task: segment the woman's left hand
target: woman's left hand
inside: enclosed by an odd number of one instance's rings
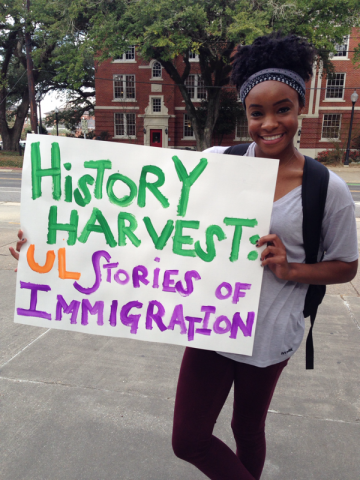
[[[270,234],[260,238],[257,243],[257,248],[267,244],[267,246],[261,254],[261,266],[266,266],[267,265],[277,278],[284,280],[289,280],[290,273],[291,267],[287,260],[287,256],[286,249],[284,245],[280,239],[276,234]]]
[[[315,264],[297,263],[288,263],[286,249],[279,237],[275,234],[270,234],[260,238],[257,243],[257,247],[268,245],[261,254],[261,265],[269,267],[276,277],[282,280],[308,284],[325,285],[350,282],[356,276],[358,261],[346,262],[338,260],[328,261],[323,261]]]

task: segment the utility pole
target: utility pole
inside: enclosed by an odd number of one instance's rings
[[[37,112],[35,96],[35,88],[33,72],[33,64],[31,54],[31,36],[29,31],[30,23],[28,21],[30,9],[30,0],[27,0],[26,8],[28,13],[27,18],[25,29],[25,45],[26,49],[27,69],[28,89],[29,93],[30,109],[30,116],[31,128],[33,132],[37,132]]]

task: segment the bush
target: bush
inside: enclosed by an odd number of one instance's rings
[[[344,152],[341,150],[337,149],[333,149],[331,150],[329,149],[318,153],[316,158],[319,162],[326,163],[341,163],[343,162]]]
[[[318,153],[316,159],[321,162],[324,163],[336,164],[340,164],[344,163],[346,154],[346,150],[342,150],[341,148],[336,148],[334,149],[329,149]],[[353,162],[360,163],[360,149],[355,151],[350,151],[349,158],[349,163]]]
[[[357,151],[350,151],[349,158],[349,162],[351,162],[360,163],[360,150],[355,150]]]
[[[101,140],[106,141],[110,138],[110,135],[108,131],[104,131],[100,132],[100,134]]]
[[[316,157],[318,161],[325,163],[336,164],[341,164],[344,162],[345,156],[345,150],[341,147],[340,143],[335,143],[334,141],[334,148],[318,153],[317,157]]]

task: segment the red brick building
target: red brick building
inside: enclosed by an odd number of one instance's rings
[[[300,133],[298,140],[301,152],[313,157],[321,151],[334,148],[334,143],[339,142],[342,148],[346,148],[352,108],[351,96],[357,88],[359,99],[355,105],[352,138],[360,135],[360,69],[355,67],[352,61],[354,50],[360,43],[360,30],[354,29],[349,37],[344,38],[344,43],[338,46],[337,52],[332,59],[336,73],[332,78],[328,78],[318,70],[307,86],[307,93],[306,112],[300,117],[299,126]]]
[[[155,61],[146,62],[138,56],[135,47],[131,47],[121,58],[103,63],[98,67],[96,78],[96,135],[108,131],[108,140],[169,148],[195,148],[196,143],[181,93],[164,69]],[[332,79],[322,75],[321,69],[314,68],[314,76],[308,84],[306,110],[299,120],[299,134],[294,140],[301,152],[314,157],[319,152],[333,147],[334,142],[346,143],[349,127],[352,105],[350,97],[356,88],[360,89],[360,69],[356,69],[351,61],[354,49],[360,42],[360,31],[353,29],[351,36],[344,39],[344,44],[339,46],[336,54],[333,58],[336,73]],[[187,80],[187,86],[195,105],[200,105],[201,100],[207,97],[201,78],[198,58],[193,54],[191,60],[192,65],[191,72]],[[246,117],[237,124],[234,134],[223,137],[222,145],[231,145],[249,140],[247,132]],[[355,108],[353,135],[360,135],[360,98]],[[181,66],[182,59],[177,60]]]
[[[179,90],[159,62],[154,61],[146,62],[139,58],[135,48],[131,47],[128,52],[124,54],[122,58],[102,63],[98,68],[96,76],[96,105],[95,109],[96,125],[96,134],[100,135],[104,130],[109,133],[109,139],[114,141],[173,148],[195,147],[195,138],[187,116],[183,99]],[[192,68],[187,82],[195,105],[205,98],[206,93],[201,83],[199,64],[197,56],[193,55],[191,60]],[[179,57],[178,62],[183,63]]]

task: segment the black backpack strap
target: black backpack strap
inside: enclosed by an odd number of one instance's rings
[[[303,227],[303,234],[304,248],[306,256],[306,263],[312,264],[318,262],[318,255],[321,237],[322,222],[324,214],[329,178],[329,170],[319,162],[309,157],[305,157],[302,187]],[[306,296],[304,308],[304,317],[310,316],[310,321],[311,325],[306,342],[306,369],[314,369],[314,353],[312,332],[317,312],[318,306],[321,302],[325,294],[326,288],[324,285],[310,285]]]
[[[224,154],[236,155],[240,156],[244,156],[250,144],[248,143],[246,144],[240,144],[228,147],[224,152]]]

